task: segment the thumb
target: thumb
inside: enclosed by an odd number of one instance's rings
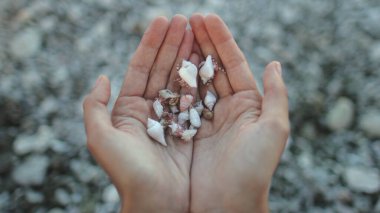
[[[109,113],[107,107],[109,101],[110,95],[110,82],[108,78],[104,75],[100,75],[97,80],[94,87],[90,93],[85,97],[83,104],[84,116],[84,120],[86,132],[88,138],[91,136],[95,138],[100,134],[106,130],[107,128],[112,126]]]
[[[282,72],[281,65],[278,61],[274,61],[266,66],[263,79],[264,87],[264,96],[263,100],[262,109],[263,113],[261,119],[269,121],[278,121],[283,124],[285,128],[289,125],[288,104],[288,96],[286,87],[282,78]]]

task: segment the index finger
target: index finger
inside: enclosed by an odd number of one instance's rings
[[[205,17],[205,22],[206,28],[212,41],[223,64],[226,70],[232,89],[236,92],[247,90],[257,90],[257,86],[252,73],[246,60],[242,52],[236,43],[231,33],[226,25],[220,17],[214,14],[212,14]]]
[[[146,88],[150,72],[160,47],[166,35],[167,29],[168,31],[169,22],[166,17],[156,17],[152,22],[145,32],[143,37],[140,43],[129,64],[127,73],[124,80],[122,88],[120,92],[119,97],[124,96],[143,96]]]

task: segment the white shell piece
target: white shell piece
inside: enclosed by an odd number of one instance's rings
[[[160,118],[161,118],[163,111],[163,107],[161,103],[157,98],[153,103],[153,108],[155,112],[159,119]]]
[[[216,97],[212,92],[208,91],[207,90],[206,98],[205,96],[204,103],[209,110],[212,111],[214,106],[216,102]]]
[[[178,123],[182,125],[183,124],[188,120],[190,119],[189,111],[185,110],[187,111],[184,111],[178,114]]]
[[[202,101],[197,101],[199,102],[195,103],[194,107],[200,116],[201,116],[204,109],[204,107]]]
[[[180,129],[180,127],[177,123],[173,122],[169,125],[169,129],[170,127],[173,135],[174,134]]]
[[[198,70],[196,66],[190,62],[183,59],[182,66],[179,70],[179,75],[183,81],[184,81],[191,87],[197,88],[197,78]]]
[[[193,130],[185,130],[182,134],[181,140],[182,139],[186,141],[189,141],[194,137],[197,132],[197,130],[195,129],[191,129]]]
[[[214,75],[214,68],[211,55],[208,55],[205,62],[203,64],[199,71],[199,76],[200,76],[203,83],[204,84],[206,84],[209,80],[213,79]]]
[[[189,111],[190,122],[192,126],[197,127],[195,128],[199,128],[201,125],[201,120],[199,115],[196,109],[195,108],[191,108]]]
[[[170,106],[170,109],[173,114],[175,114],[179,112],[179,110],[177,106]]]
[[[167,146],[167,144],[165,140],[164,131],[163,126],[158,122],[152,119],[148,118],[147,127],[147,131],[148,135],[157,141],[161,144],[165,146]]]
[[[168,89],[164,89],[159,91],[159,96],[166,100],[166,99],[179,97],[179,94],[175,93]]]
[[[194,98],[192,95],[188,94],[189,95],[185,95],[180,98],[180,111],[186,111],[190,106],[191,105]]]

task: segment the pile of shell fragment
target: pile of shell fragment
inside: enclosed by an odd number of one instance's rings
[[[190,94],[180,94],[173,92],[168,89],[159,90],[159,96],[153,103],[153,108],[158,120],[148,118],[147,127],[147,132],[150,137],[165,146],[167,146],[165,138],[165,132],[175,137],[184,141],[191,141],[197,132],[197,129],[201,127],[201,117],[210,120],[213,118],[213,109],[217,99],[215,95],[208,90],[204,100],[195,101],[196,97]],[[214,77],[215,71],[222,70],[212,58],[210,54],[200,65],[199,74],[197,66],[188,61],[183,60],[182,65],[178,71],[180,77],[178,81],[181,87],[186,87],[197,88],[197,82],[198,74],[203,84],[207,85],[210,84]]]

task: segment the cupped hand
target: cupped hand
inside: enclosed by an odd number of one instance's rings
[[[220,65],[224,66],[226,73],[218,72],[211,86],[200,90],[201,96],[205,95],[205,90],[209,89],[219,96],[214,112],[213,121],[202,120],[202,125],[197,134],[194,141],[193,161],[191,171],[191,212],[268,212],[268,194],[271,178],[282,154],[289,132],[287,91],[281,76],[281,65],[277,62],[272,62],[265,68],[264,77],[264,97],[259,93],[252,73],[244,56],[238,47],[227,27],[217,15],[209,15],[205,17],[199,14],[194,14],[189,21],[203,56],[212,55]]]
[[[110,95],[110,83],[107,77],[101,75],[92,91],[86,98],[84,102],[84,117],[89,149],[97,161],[106,171],[111,178],[121,196],[122,212],[185,212],[189,209],[190,191],[190,169],[192,157],[192,142],[188,143],[177,141],[170,136],[166,137],[167,147],[160,144],[149,137],[146,132],[146,125],[148,117],[153,117],[152,102],[158,95],[158,91],[167,87],[177,92],[181,92],[174,82],[177,74],[176,66],[184,59],[189,59],[195,63],[200,63],[196,55],[190,56],[194,37],[191,31],[186,30],[187,20],[184,16],[177,15],[169,22],[165,17],[158,17],[150,24],[130,62],[126,76],[121,90],[111,114],[106,110]]]

